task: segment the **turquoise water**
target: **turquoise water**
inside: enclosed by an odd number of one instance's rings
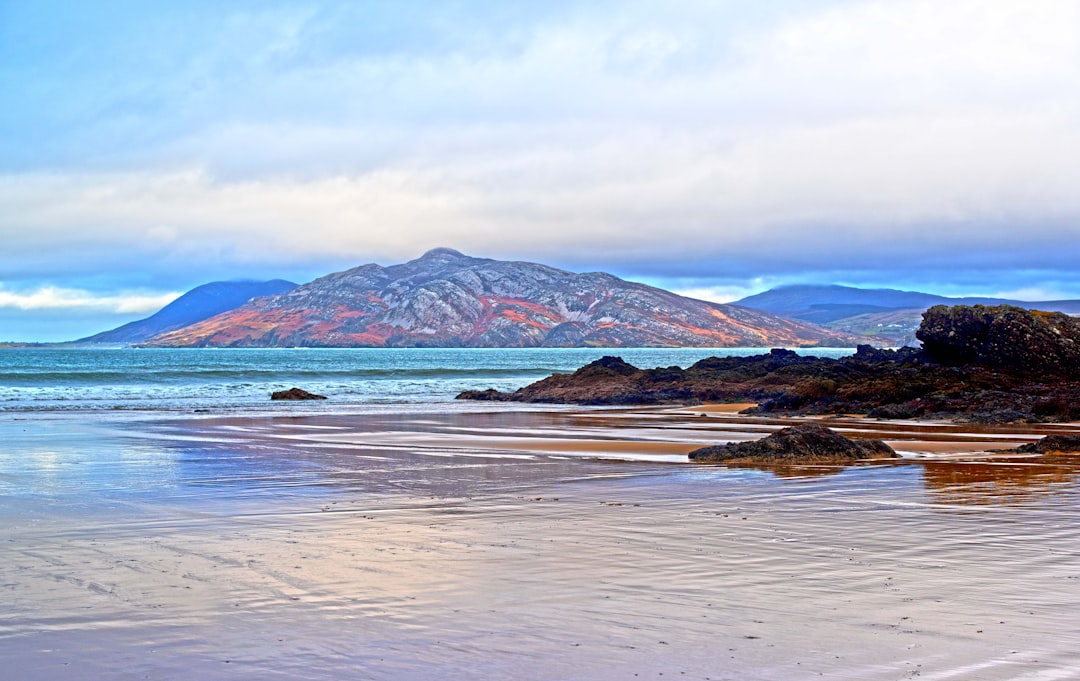
[[[687,366],[708,356],[761,354],[761,349],[280,349],[88,349],[33,348],[0,350],[0,411],[47,413],[186,413],[208,411],[215,413],[288,413],[339,410],[379,410],[394,405],[452,404],[454,396],[462,390],[491,388],[513,390],[556,372],[568,372],[605,355],[618,355],[638,367]],[[327,403],[270,403],[269,393],[294,386],[330,397]],[[853,353],[851,349],[814,349],[799,352],[835,357]]]

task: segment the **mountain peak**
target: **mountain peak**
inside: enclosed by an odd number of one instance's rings
[[[425,252],[418,260],[422,261],[439,260],[444,261],[473,259],[454,249],[446,247],[437,247]]]

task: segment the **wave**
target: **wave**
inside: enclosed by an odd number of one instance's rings
[[[0,372],[0,385],[37,385],[53,383],[78,383],[121,384],[167,382],[215,381],[260,382],[298,379],[339,381],[344,380],[380,380],[456,379],[474,377],[505,378],[547,376],[556,371],[550,367],[516,367],[512,368],[433,368],[327,369],[292,369],[288,368],[260,369],[243,368],[233,369],[164,369],[41,371]]]
[[[454,398],[461,390],[493,388],[510,392],[556,372],[569,372],[606,354],[618,354],[637,366],[686,366],[706,356],[740,354],[752,351],[704,349],[617,349],[425,350],[329,350],[261,351],[209,349],[204,351],[70,350],[53,349],[0,352],[0,412],[7,414],[20,412],[129,413],[197,412],[290,413],[307,410],[324,412],[328,409],[370,409],[374,405],[440,404],[439,410],[457,406]],[[330,397],[332,404],[270,406],[269,392],[294,385]]]

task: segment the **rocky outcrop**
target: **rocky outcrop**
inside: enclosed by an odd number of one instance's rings
[[[315,394],[296,387],[287,390],[271,392],[271,400],[288,400],[292,401],[301,400],[326,400],[326,396]]]
[[[689,459],[698,463],[809,464],[846,464],[870,458],[899,458],[898,454],[882,440],[853,440],[819,424],[801,424],[779,430],[760,440],[727,444],[702,448],[690,452]]]
[[[861,345],[854,355],[838,359],[811,357],[780,349],[752,357],[711,357],[686,368],[639,369],[609,356],[568,375],[554,375],[512,393],[488,391],[462,393],[462,399],[614,405],[710,402],[756,402],[750,413],[822,414],[855,413],[880,418],[944,417],[983,423],[1080,420],[1080,364],[1073,360],[1080,333],[1076,320],[1061,315],[1027,311],[1013,307],[973,307],[929,309],[920,331],[927,344],[924,349],[881,350]]]
[[[281,295],[259,299],[234,310],[152,339],[146,345],[169,347],[645,347],[670,346],[705,347],[751,347],[819,345],[851,346],[858,337],[736,306],[700,301],[598,272],[577,274],[538,264],[474,258],[446,248],[433,250],[413,261],[388,267],[371,264],[323,277]]]
[[[1013,451],[1022,453],[1037,453],[1041,454],[1056,453],[1065,453],[1080,452],[1080,435],[1051,435],[1043,438],[1036,442],[1028,444],[1022,445]]]
[[[878,404],[867,404],[866,389],[855,385],[852,380],[866,373],[870,364],[887,364],[895,368],[895,381],[902,382],[917,370],[918,354],[915,350],[891,351],[861,346],[855,355],[839,360],[801,355],[785,349],[774,349],[765,354],[747,357],[713,357],[702,360],[685,369],[677,367],[639,369],[616,357],[605,357],[589,364],[571,374],[556,374],[511,393],[488,390],[463,392],[458,399],[610,405],[718,402],[759,402],[763,411],[803,410],[809,413],[832,413],[836,411],[865,411]]]
[[[940,363],[953,366],[974,365],[998,368],[1018,372],[1047,374],[1062,377],[1080,377],[1080,320],[1061,313],[1041,312],[1005,305],[991,307],[977,306],[934,306],[924,313],[922,324],[916,333],[927,356]]]

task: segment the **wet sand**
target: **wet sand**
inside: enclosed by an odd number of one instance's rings
[[[12,679],[343,679],[662,679],[1065,679],[1080,676],[1080,456],[1016,457],[988,452],[1077,427],[976,427],[828,418],[828,424],[850,435],[883,437],[911,459],[846,468],[810,467],[772,471],[686,464],[683,452],[704,444],[760,437],[792,420],[742,417],[729,411],[655,409],[214,419],[145,423],[30,422],[1,424],[0,534],[0,657]]]

